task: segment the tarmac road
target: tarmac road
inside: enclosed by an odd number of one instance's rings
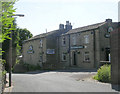
[[[97,73],[95,72],[84,72],[74,71],[76,72],[70,71],[49,71],[43,72],[37,71],[35,72],[31,72],[23,74],[12,74],[12,81],[13,79],[12,86],[13,84],[12,92],[115,92],[115,90],[111,89],[111,85],[107,83],[103,83],[97,82],[93,80],[92,80],[89,78]]]

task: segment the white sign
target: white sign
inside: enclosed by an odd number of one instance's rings
[[[47,49],[47,54],[55,54],[55,50],[53,49]]]
[[[83,46],[75,46],[71,47],[71,49],[80,49],[85,47]]]

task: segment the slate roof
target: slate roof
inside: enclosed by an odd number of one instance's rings
[[[85,31],[95,29],[105,24],[106,24],[106,22],[102,22],[100,23],[94,24],[86,26],[73,29],[72,29],[65,34],[68,34],[75,33]]]
[[[55,30],[53,31],[52,31],[45,33],[37,35],[29,39],[24,41],[25,42],[37,39],[51,35],[57,33],[58,32],[62,32],[59,30]],[[62,31],[64,31],[63,29]]]
[[[59,30],[55,30],[50,32],[49,32],[37,35],[29,39],[24,41],[25,42],[32,40],[37,39],[44,37],[45,37],[52,34],[57,32]]]

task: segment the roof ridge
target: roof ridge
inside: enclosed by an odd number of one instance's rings
[[[86,27],[92,26],[100,24],[103,24],[107,22],[100,22],[102,23],[98,23],[89,25],[83,26],[77,28],[71,29],[73,30]]]
[[[100,22],[102,23],[98,23],[90,25],[80,27],[69,30],[66,34],[74,33],[84,31],[85,31],[97,28],[105,24],[107,22]],[[80,31],[78,31],[78,30],[79,30]]]

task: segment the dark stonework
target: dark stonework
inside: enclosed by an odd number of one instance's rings
[[[111,32],[111,46],[110,44],[111,48],[111,80],[112,88],[118,90],[120,90],[120,28],[118,25],[118,29],[115,30]]]

